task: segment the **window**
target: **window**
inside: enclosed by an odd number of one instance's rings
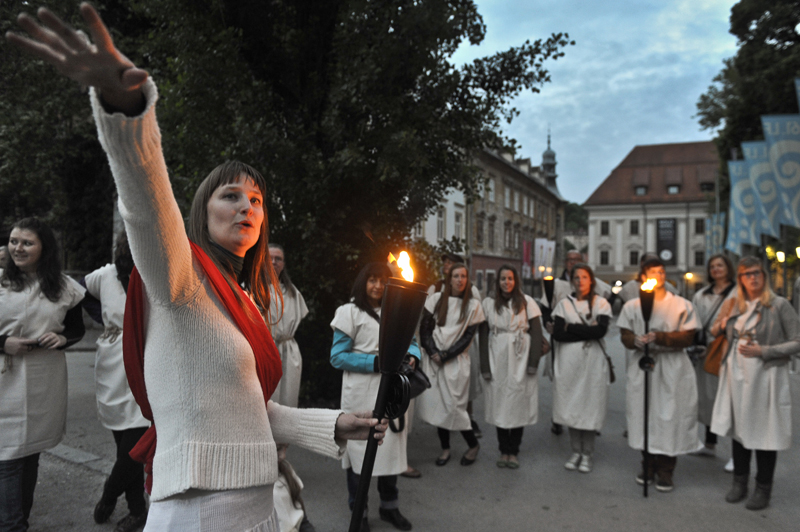
[[[536,217],[535,216],[535,209],[534,211],[535,204],[533,199],[529,199],[530,204],[529,207],[529,216],[532,218]]]
[[[601,221],[601,235],[604,236],[608,236],[609,234],[609,222],[607,221]]]
[[[517,191],[514,191],[513,194],[514,211],[516,212],[520,212],[520,196]]]
[[[643,196],[647,194],[647,187],[645,186],[635,186],[634,191],[636,196]]]
[[[477,246],[483,246],[483,237],[484,227],[483,220],[476,220],[476,232],[475,237]]]
[[[495,179],[492,177],[490,177],[487,186],[488,200],[491,202],[495,202]]]
[[[507,224],[504,228],[504,244],[505,248],[511,248],[512,242],[512,234],[511,227]]]
[[[511,208],[511,190],[506,185],[504,188],[504,206],[507,210]]]
[[[631,220],[630,223],[630,235],[638,235],[639,233],[639,221],[637,220]]]
[[[484,271],[478,271],[477,273],[476,271],[476,276],[475,285],[479,291],[483,290]]]
[[[704,182],[700,183],[700,188],[701,192],[714,192],[715,188],[715,184],[712,182]]]
[[[493,292],[495,281],[495,272],[491,270],[486,270],[485,274],[485,278],[487,295],[488,297]]]
[[[424,222],[420,222],[420,223],[416,225],[414,232],[415,237],[422,238],[424,238]]]
[[[454,212],[454,235],[459,239],[463,238],[462,231],[462,227],[463,213],[459,212]]]
[[[629,265],[632,266],[639,266],[639,251],[637,250],[631,250],[630,252],[629,261]]]
[[[437,240],[441,241],[445,239],[445,228],[446,230],[445,221],[445,208],[440,207],[437,212]]]
[[[529,206],[527,197],[523,196],[522,198],[523,214],[523,215],[527,217],[528,216],[528,212]]]
[[[705,234],[705,219],[703,218],[699,218],[695,219],[695,234]]]
[[[668,185],[667,188],[667,193],[670,195],[674,195],[679,194],[680,190],[680,185]]]
[[[603,251],[600,251],[600,264],[603,265],[608,265],[609,263],[609,251],[605,250],[601,250]]]
[[[697,266],[704,266],[705,264],[705,254],[704,250],[696,250],[695,252],[695,256],[694,265]]]
[[[521,240],[520,239],[520,230],[515,228],[514,233],[514,249],[520,250],[520,244]]]
[[[488,221],[488,233],[487,238],[488,242],[488,246],[490,250],[494,250],[495,246],[495,224],[493,220]]]

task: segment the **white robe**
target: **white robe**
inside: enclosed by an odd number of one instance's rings
[[[302,369],[302,356],[294,336],[300,323],[308,313],[308,309],[301,293],[295,289],[295,295],[288,294],[285,286],[281,284],[284,308],[281,314],[280,299],[271,291],[270,312],[267,319],[272,335],[281,357],[283,374],[270,400],[286,406],[297,407],[300,388]]]
[[[683,349],[671,349],[651,344],[649,350],[655,361],[655,365],[650,377],[649,412],[649,452],[671,456],[693,452],[702,446],[698,437],[697,402],[697,388],[693,366]],[[631,448],[644,450],[644,372],[637,365],[645,353],[637,350],[627,350],[626,414],[628,429],[628,442]],[[655,302],[650,322],[650,331],[670,332],[691,330],[699,327],[692,305],[685,299],[667,292],[663,300]],[[631,330],[636,336],[645,334],[645,324],[642,316],[640,299],[635,298],[624,305],[617,322],[618,327]]]
[[[302,507],[295,506],[292,500],[287,478],[281,473],[274,485],[273,496],[273,502],[275,511],[280,527],[280,532],[298,532],[301,524],[305,515]],[[302,491],[303,483],[292,467],[287,468]]]
[[[788,365],[776,365],[765,369],[762,357],[746,358],[739,351],[739,345],[747,339],[738,339],[732,343],[720,370],[720,383],[714,405],[712,431],[723,436],[731,436],[747,449],[755,450],[784,450],[790,448],[792,434],[791,392]],[[757,301],[748,302],[747,311],[738,317],[735,326],[736,331],[749,330],[755,327],[759,314],[754,312]]]
[[[610,382],[610,368],[600,343],[605,340],[596,340],[573,342],[556,342],[553,384],[553,422],[582,430],[601,430],[607,413],[608,393]],[[579,314],[587,316],[589,309],[588,300],[578,301],[570,296],[561,301],[554,311],[553,316],[562,318],[568,324],[596,324],[597,316],[612,316],[612,310],[607,300],[601,297],[594,297],[591,320],[584,321]]]
[[[0,375],[0,460],[5,461],[24,457],[53,448],[60,442],[65,432],[67,407],[67,367],[63,350],[35,348],[31,351],[10,357],[11,367]],[[84,296],[85,289],[72,279],[63,274],[65,286],[58,301],[52,302],[40,291],[38,279],[30,282],[20,293],[0,285],[0,334],[14,337],[37,338],[48,332],[61,333],[64,329],[64,321],[67,311],[80,303]],[[3,367],[4,357],[0,355],[0,367]]]
[[[533,299],[526,295],[526,308],[514,315],[510,300],[498,315],[495,309],[495,299],[487,298],[482,302],[483,311],[489,326],[489,361],[491,373],[491,380],[485,381],[485,418],[487,422],[500,428],[509,429],[536,424],[538,417],[538,384],[537,375],[529,375],[527,371],[530,345],[529,320],[541,316],[541,311]]]
[[[469,430],[471,425],[467,409],[469,394],[471,367],[467,349],[441,366],[434,364],[427,353],[423,358],[423,370],[429,377],[432,387],[417,398],[417,406],[418,414],[422,420],[435,426],[450,430]],[[433,333],[433,339],[437,347],[442,350],[449,348],[461,337],[469,326],[478,324],[485,320],[480,301],[474,298],[470,300],[467,314],[464,322],[459,322],[462,302],[462,298],[450,297],[448,303],[448,311],[445,326],[436,326]],[[442,294],[436,293],[428,297],[424,308],[433,314],[436,305]]]
[[[115,264],[108,264],[85,276],[85,281],[88,292],[100,301],[103,321],[105,329],[102,335],[98,338],[95,365],[96,399],[99,419],[102,425],[109,430],[120,431],[137,427],[149,427],[150,423],[143,415],[130,390],[124,365],[122,347],[122,332],[126,298],[126,293],[121,283],[117,278],[117,270]]]
[[[379,349],[379,322],[351,302],[338,308],[331,324],[332,329],[337,329],[353,339],[353,352],[378,355]],[[342,382],[341,407],[346,413],[351,413],[374,409],[381,377],[381,373],[365,373],[344,371]],[[399,433],[387,430],[382,444],[378,447],[372,476],[386,476],[399,474],[407,470],[407,427]],[[343,470],[352,467],[355,474],[360,474],[366,450],[367,441],[348,440],[342,463]],[[381,309],[375,309],[379,316]]]

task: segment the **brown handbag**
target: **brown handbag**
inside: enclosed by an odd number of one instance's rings
[[[728,343],[726,335],[723,333],[716,337],[708,347],[706,351],[706,356],[704,362],[703,369],[708,373],[719,377],[719,375],[722,362],[728,350]]]

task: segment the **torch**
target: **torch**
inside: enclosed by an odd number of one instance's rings
[[[543,281],[542,280],[545,296],[551,313],[547,320],[552,320],[553,306],[554,282],[554,278],[552,275],[544,276]],[[553,343],[552,333],[550,336],[551,352],[550,376],[554,375],[554,361],[555,347]]]
[[[644,344],[644,355],[639,361],[639,366],[644,372],[644,482],[643,493],[645,498],[648,497],[648,477],[650,461],[649,448],[649,375],[654,367],[654,360],[649,354],[649,344]],[[656,279],[649,279],[640,287],[640,296],[641,310],[645,325],[645,335],[649,334],[649,321],[651,317],[654,302],[655,294],[654,290],[657,283]]]
[[[382,301],[379,340],[379,365],[381,376],[373,417],[380,419],[386,418],[395,419],[405,414],[409,402],[409,385],[407,377],[398,373],[409,347],[427,297],[427,287],[420,283],[413,282],[413,272],[409,266],[410,261],[407,252],[402,252],[396,263],[402,268],[403,279],[391,277],[385,287]],[[349,532],[359,532],[362,520],[379,441],[374,438],[375,429],[371,428],[369,435],[351,520]],[[390,261],[395,258],[390,253]]]

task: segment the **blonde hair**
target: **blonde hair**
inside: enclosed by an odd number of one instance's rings
[[[761,260],[756,257],[748,256],[741,259],[738,264],[737,271],[737,307],[740,312],[745,312],[747,307],[747,295],[746,290],[742,284],[740,275],[745,270],[757,266],[760,270],[764,278],[764,288],[759,299],[763,307],[770,307],[775,295],[771,288],[769,276],[765,269]]]

